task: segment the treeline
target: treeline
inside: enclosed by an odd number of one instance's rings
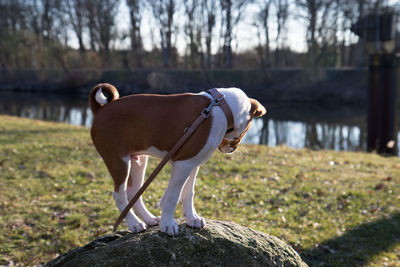
[[[363,41],[354,44],[354,38],[349,30],[352,24],[369,12],[399,9],[399,5],[389,6],[393,1],[383,0],[180,0],[0,0],[0,69],[62,69],[66,70],[74,68],[118,69],[159,68],[190,69],[214,69],[325,66],[329,67],[362,66],[366,63]],[[306,54],[291,51],[288,41],[288,22],[291,18],[306,24]],[[238,26],[242,23],[248,23],[250,17],[251,22],[249,26],[255,31],[255,46],[245,51],[237,51],[235,45],[238,41]],[[129,30],[124,32],[116,20],[122,4],[129,9]],[[142,28],[145,24],[151,27],[152,49],[144,49]],[[185,39],[186,50],[182,55],[177,52],[177,38]],[[71,48],[71,40],[77,40],[78,49]]]

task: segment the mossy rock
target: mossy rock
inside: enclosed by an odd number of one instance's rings
[[[137,235],[127,231],[119,231],[99,238],[82,247],[74,249],[49,262],[46,266],[91,266],[214,266],[307,266],[296,252],[288,245],[277,238],[231,222],[226,222],[207,220],[207,226],[202,229],[192,229],[183,224],[179,225],[179,235],[175,237],[170,237],[160,232],[158,227],[151,228]]]

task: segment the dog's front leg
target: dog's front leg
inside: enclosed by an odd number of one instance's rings
[[[175,162],[172,166],[171,175],[169,183],[162,199],[160,203],[162,208],[162,212],[160,225],[161,231],[169,235],[174,236],[178,235],[178,226],[174,218],[175,209],[179,199],[183,186],[191,173],[193,169],[193,165],[186,162]]]
[[[186,224],[191,227],[198,228],[203,228],[205,225],[205,219],[199,216],[198,215],[194,207],[194,190],[196,177],[199,169],[199,166],[192,171],[189,178],[185,184],[181,194],[181,200],[183,208],[183,214],[185,218]]]

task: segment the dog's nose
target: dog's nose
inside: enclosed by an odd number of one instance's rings
[[[236,149],[236,147],[231,148],[233,147],[231,147],[229,152],[226,153],[233,153]]]
[[[229,146],[225,146],[221,147],[220,145],[219,149],[221,152],[226,153],[230,153],[235,152],[233,151],[237,148]]]

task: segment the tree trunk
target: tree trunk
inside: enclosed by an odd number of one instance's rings
[[[131,27],[130,32],[131,48],[133,56],[134,61],[134,65],[137,69],[143,67],[142,58],[142,40],[140,30],[141,21],[140,10],[140,0],[128,0],[127,3],[130,10],[129,14],[130,14]]]
[[[231,0],[226,0],[226,26],[226,30],[224,44],[225,64],[226,68],[228,68],[228,69],[232,68],[232,50],[231,46],[232,36],[232,4]]]
[[[313,66],[315,65],[317,47],[315,34],[316,30],[316,22],[317,16],[315,8],[312,8],[310,14],[311,12],[310,23],[310,28],[309,26],[310,34],[310,40],[309,55],[310,65]]]

